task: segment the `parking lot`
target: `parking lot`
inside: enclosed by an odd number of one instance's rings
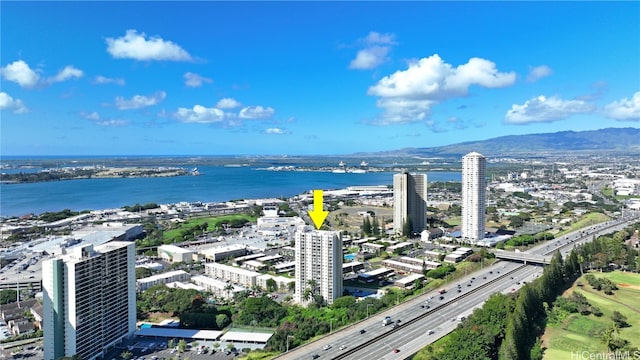
[[[162,341],[143,340],[139,340],[134,343],[118,347],[107,355],[105,359],[121,359],[121,353],[128,351],[133,354],[132,360],[151,360],[172,359],[177,358],[184,359],[188,358],[192,360],[217,359],[218,360],[230,360],[236,358],[236,352],[230,352],[222,342],[217,351],[213,346],[213,342],[206,341],[198,342],[198,347],[192,346],[187,346],[186,352],[180,353],[177,349],[177,345],[172,348],[168,348],[166,342]],[[207,348],[207,352],[198,351],[204,347]]]

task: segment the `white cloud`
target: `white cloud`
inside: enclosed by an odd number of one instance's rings
[[[110,78],[102,76],[96,76],[93,83],[96,84],[114,84],[122,86],[126,85],[125,84],[125,80],[121,78]]]
[[[452,98],[467,96],[470,86],[475,85],[487,88],[498,88],[513,85],[516,79],[516,72],[499,72],[493,62],[480,58],[472,58],[466,63],[454,68],[451,64],[446,63],[436,54],[435,54],[427,58],[423,58],[410,64],[408,69],[396,72],[379,80],[377,84],[368,88],[368,95],[378,96],[377,106],[384,109],[384,114],[374,123],[385,125],[396,123],[405,123],[425,120],[428,116],[432,107],[442,101]]]
[[[627,121],[640,121],[640,91],[635,93],[631,99],[626,98],[626,97],[618,101],[614,101],[604,107],[604,113],[606,117],[616,120]]]
[[[84,118],[89,120],[93,120],[95,121],[100,120],[100,117],[98,113],[94,111],[95,112],[90,113],[86,113],[82,112],[79,114]]]
[[[51,83],[62,82],[70,79],[82,77],[84,75],[83,71],[72,66],[68,65],[57,74],[54,76],[47,79],[47,82],[51,84]]]
[[[574,114],[587,113],[591,112],[595,110],[595,106],[584,101],[580,100],[563,100],[557,97],[546,97],[541,95],[526,101],[523,105],[513,104],[510,110],[508,110],[505,116],[505,122],[511,124],[524,124],[540,122],[550,122],[564,119]]]
[[[121,110],[133,109],[137,109],[141,108],[155,105],[163,101],[166,97],[166,93],[163,91],[158,91],[150,96],[136,95],[129,100],[127,100],[122,97],[116,97],[115,102],[116,107]]]
[[[527,81],[530,82],[534,82],[544,77],[549,77],[552,73],[552,69],[546,65],[542,65],[534,67],[530,67],[530,71],[527,77]]]
[[[21,87],[26,88],[30,88],[34,87],[39,83],[40,77],[35,71],[31,69],[27,63],[21,60],[18,60],[0,69],[1,74],[6,80],[18,83]]]
[[[393,34],[381,34],[377,32],[370,32],[366,38],[360,40],[366,46],[357,52],[356,58],[351,61],[349,65],[349,69],[372,69],[380,65],[388,60],[387,56],[390,50],[392,45],[395,45]]]
[[[107,46],[107,51],[115,58],[129,58],[142,61],[160,60],[179,61],[192,61],[192,56],[178,45],[170,41],[166,41],[159,37],[147,37],[145,33],[138,34],[136,30],[127,30],[125,36],[118,38],[106,38]]]
[[[188,72],[184,74],[185,84],[188,87],[198,87],[202,86],[203,83],[210,83],[214,81],[212,79],[201,76],[195,73]]]
[[[290,132],[284,129],[280,128],[268,128],[264,130],[265,135],[266,134],[273,135],[282,135],[289,134]]]
[[[94,124],[99,126],[110,127],[115,127],[126,126],[130,123],[129,122],[125,120],[114,119],[111,119],[107,120],[95,121]]]
[[[7,110],[11,109],[15,113],[20,114],[28,112],[28,109],[20,99],[15,99],[5,92],[0,92],[0,110]]]
[[[178,108],[177,112],[173,114],[175,118],[179,121],[186,123],[219,123],[225,120],[225,112],[215,107],[209,108],[205,107],[201,105],[195,105],[192,109],[186,108]]]
[[[384,46],[374,46],[369,48],[358,51],[356,58],[351,61],[349,68],[354,69],[372,69],[378,66],[387,60],[386,56],[391,48]]]
[[[129,121],[125,120],[117,119],[102,119],[98,113],[94,111],[90,113],[80,112],[80,116],[88,120],[92,121],[94,125],[106,127],[116,127],[125,126],[129,125]]]
[[[217,104],[216,105],[217,108],[224,109],[229,109],[239,107],[241,106],[241,103],[232,98],[224,98],[220,100],[219,100]]]
[[[395,43],[394,38],[395,38],[394,34],[388,33],[383,34],[373,31],[371,31],[364,40],[366,44],[381,44],[394,45]]]
[[[270,107],[254,106],[249,106],[242,109],[239,113],[239,118],[244,119],[263,119],[271,117],[275,113],[274,109]]]

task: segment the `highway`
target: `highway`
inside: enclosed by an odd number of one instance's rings
[[[459,316],[468,316],[474,308],[482,306],[491,294],[498,292],[508,293],[516,290],[542,273],[542,267],[521,264],[513,262],[499,261],[493,265],[449,284],[444,287],[447,291],[442,301],[437,291],[426,293],[358,323],[351,325],[304,346],[299,347],[277,357],[279,359],[313,359],[314,354],[318,360],[329,359],[405,359],[427,345],[452,331],[459,322]],[[591,226],[545,243],[529,250],[530,254],[549,255],[559,249],[564,256],[577,244],[592,240],[593,235],[598,235],[620,230],[638,218],[635,216]],[[391,316],[393,321],[400,320],[400,325],[394,329],[389,326],[381,326],[385,316]],[[428,301],[429,309],[420,307]],[[323,350],[326,345],[332,346],[327,350]],[[429,330],[433,330],[433,334],[429,334]],[[460,293],[457,290],[460,283]]]

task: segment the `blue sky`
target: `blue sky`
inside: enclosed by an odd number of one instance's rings
[[[444,145],[505,135],[640,126],[640,2],[545,2],[453,2],[371,2],[179,2],[3,2],[1,8],[1,102],[1,155],[116,155],[341,154]]]

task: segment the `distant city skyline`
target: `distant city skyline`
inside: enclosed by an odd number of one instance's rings
[[[1,155],[26,155],[331,155],[447,145],[508,135],[640,126],[640,26],[638,2],[411,2],[118,2],[4,2],[1,9],[2,57],[0,65]]]

